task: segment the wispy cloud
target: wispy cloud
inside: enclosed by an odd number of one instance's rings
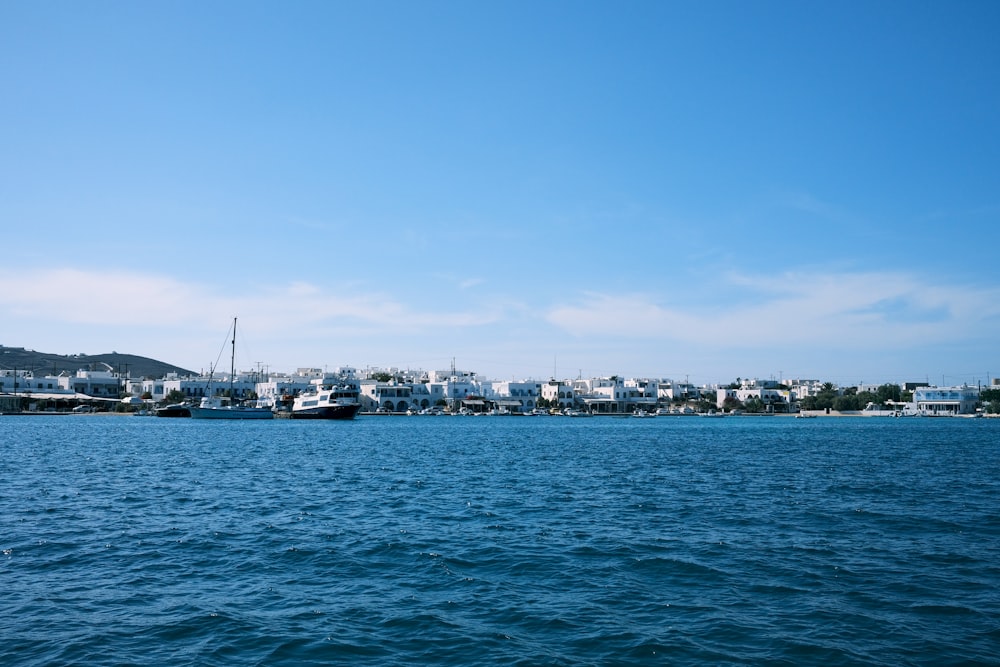
[[[421,311],[413,309],[384,292],[364,291],[357,285],[337,290],[303,281],[268,287],[250,286],[230,291],[213,284],[181,281],[171,277],[134,272],[109,272],[63,268],[0,275],[1,282],[18,288],[0,291],[0,308],[14,317],[82,325],[134,325],[138,323],[181,328],[200,328],[238,314],[250,321],[261,336],[278,331],[290,332],[325,327],[381,328],[404,327],[409,330],[489,325],[502,316],[498,306],[489,306],[470,311]]]
[[[526,303],[501,295],[483,294],[465,307],[455,298],[418,305],[392,292],[372,290],[363,282],[324,284],[307,280],[270,285],[237,285],[233,290],[214,283],[136,272],[108,272],[68,268],[17,273],[0,271],[0,283],[14,287],[0,291],[0,342],[58,352],[124,350],[167,360],[191,368],[207,367],[206,340],[216,341],[234,315],[239,317],[254,359],[287,369],[331,360],[358,364],[457,356],[476,362],[481,372],[484,349],[495,353],[491,364],[502,370],[529,357],[537,368],[546,368],[556,350],[567,367],[621,369],[623,364],[637,373],[656,370],[726,373],[749,364],[819,364],[819,373],[830,373],[841,358],[850,358],[856,372],[874,373],[874,364],[905,348],[922,351],[919,359],[946,369],[957,362],[953,349],[966,348],[960,363],[976,362],[1000,332],[1000,288],[950,284],[907,273],[881,272],[798,271],[780,274],[728,273],[706,287],[671,283],[669,291],[624,294],[592,291],[566,303],[550,306]],[[882,373],[902,371],[887,365]],[[538,340],[546,351],[539,357]]]
[[[553,307],[546,316],[549,322],[575,335],[599,335],[646,339],[660,339],[737,347],[776,346],[784,344],[869,345],[881,347],[932,342],[967,337],[969,332],[1000,315],[1000,289],[935,284],[911,275],[896,273],[788,273],[777,275],[730,274],[716,289],[724,292],[728,288],[746,295],[738,300],[713,298],[710,305],[675,307],[663,298],[648,294],[615,295],[593,292],[585,295],[578,303]]]

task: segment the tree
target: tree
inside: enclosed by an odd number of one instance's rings
[[[884,384],[879,386],[876,392],[879,404],[884,404],[890,400],[897,402],[901,400],[901,389],[899,385],[889,384]]]
[[[737,397],[729,396],[724,399],[722,406],[724,410],[732,411],[738,409],[743,409],[744,405]]]
[[[1000,413],[1000,389],[985,389],[980,391],[980,400],[986,404],[986,412],[990,414],[996,414]]]
[[[980,397],[981,401],[990,403],[1000,401],[1000,389],[984,389],[980,391]]]
[[[802,409],[809,410],[824,410],[833,408],[834,400],[837,396],[837,392],[832,383],[827,382],[822,385],[821,389],[816,395],[805,397],[801,403]]]
[[[179,403],[183,402],[186,398],[185,394],[177,389],[172,389],[165,397],[164,402],[168,404],[175,403]]]
[[[700,412],[706,412],[715,409],[716,407],[715,403],[705,398],[699,398],[695,403],[695,409]]]
[[[880,404],[878,396],[876,394],[865,391],[864,392],[860,392],[856,395],[857,401],[858,409],[863,409],[870,403],[878,405]]]
[[[744,402],[744,408],[747,412],[756,414],[764,412],[765,408],[764,402],[757,396],[751,396]]]
[[[856,395],[842,395],[844,396],[839,396],[833,399],[832,408],[838,411],[851,411],[858,410],[858,399]]]

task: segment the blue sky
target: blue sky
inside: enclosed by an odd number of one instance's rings
[[[997,264],[1000,206],[1000,5],[994,2],[165,2],[83,2],[0,4],[0,279],[0,344],[57,353],[132,352],[200,371],[215,361],[232,317],[241,318],[240,364],[282,370],[340,365],[443,369],[452,364],[500,379],[624,375],[716,382],[741,377],[806,377],[842,383],[903,381],[978,382],[1000,373],[1000,269]]]

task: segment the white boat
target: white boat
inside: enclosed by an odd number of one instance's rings
[[[647,412],[639,409],[635,409],[632,414],[632,417],[637,418],[652,418],[656,417],[656,412]]]
[[[291,419],[313,419],[346,420],[354,419],[361,407],[359,396],[360,392],[356,387],[348,383],[339,384],[320,379],[312,381],[313,386],[294,398],[290,415]],[[406,413],[411,415],[411,410]]]
[[[233,334],[232,341],[231,370],[229,380],[229,397],[212,395],[202,398],[200,404],[189,408],[191,418],[200,419],[237,419],[241,420],[250,419],[272,419],[274,415],[270,408],[245,405],[233,400],[233,384],[235,373],[235,360],[236,318],[234,318],[232,330]],[[211,379],[208,390],[211,394]]]
[[[203,398],[198,406],[193,406],[189,408],[191,418],[200,419],[270,419],[274,416],[270,408],[265,408],[238,404],[233,404],[228,397],[212,396]]]
[[[725,413],[714,410],[710,410],[706,412],[697,413],[699,417],[714,418],[720,418],[725,417]]]

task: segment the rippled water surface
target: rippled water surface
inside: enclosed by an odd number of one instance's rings
[[[649,418],[361,417],[353,422],[222,422],[100,416],[0,417],[0,659],[4,664],[377,665],[841,664],[1000,664],[1000,420],[922,419]]]

